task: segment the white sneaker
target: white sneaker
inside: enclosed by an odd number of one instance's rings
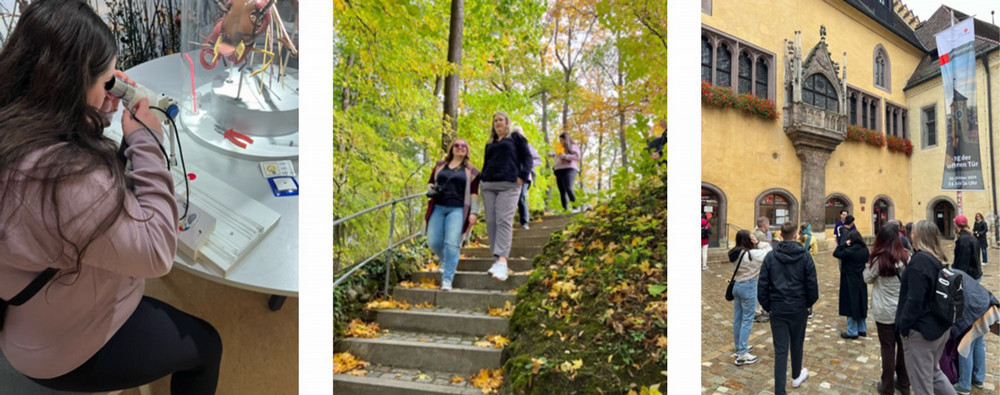
[[[452,281],[444,280],[442,280],[441,291],[451,291],[452,289]]]
[[[748,352],[741,356],[735,359],[735,365],[740,366],[756,363],[759,359]]]
[[[792,380],[792,384],[793,388],[798,388],[808,377],[808,372],[806,368],[802,368],[799,377],[796,378]]]
[[[496,262],[491,269],[491,273],[494,278],[500,281],[505,281],[508,277],[508,270],[506,265],[499,262]]]
[[[750,345],[747,350],[746,353],[749,353],[755,350],[755,345]],[[734,359],[738,358],[740,356],[735,352],[731,354],[731,357]]]
[[[523,226],[522,224],[522,229],[525,230],[530,230],[530,228],[529,224],[524,224]]]
[[[702,268],[703,271],[705,271],[709,270],[709,267],[707,265],[703,265]]]

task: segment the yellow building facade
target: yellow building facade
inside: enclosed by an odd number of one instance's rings
[[[886,221],[893,218],[904,222],[941,219],[949,223],[958,210],[957,192],[941,190],[945,144],[928,142],[928,137],[944,140],[944,95],[939,71],[935,77],[927,61],[937,59],[936,52],[926,44],[926,32],[937,27],[930,19],[915,29],[892,10],[897,2],[888,0],[816,0],[768,2],[702,0],[702,80],[717,88],[723,87],[771,100],[781,113],[779,120],[750,116],[737,109],[702,105],[702,210],[715,229],[710,245],[726,247],[739,229],[753,229],[756,217],[769,217],[773,229],[786,221],[811,224],[816,239],[832,239],[832,224],[841,207],[856,217],[857,230],[869,237]],[[989,217],[995,210],[991,159],[1000,154],[1000,96],[1000,52],[987,41],[977,75],[977,108],[986,191],[962,192],[962,212],[971,218],[978,211]],[[908,138],[914,146],[910,156],[861,142],[843,141],[849,124],[872,130],[881,135]],[[988,133],[994,133],[992,153]],[[940,25],[941,14],[932,21]],[[927,115],[938,118],[928,123]],[[987,71],[992,85],[987,87]]]

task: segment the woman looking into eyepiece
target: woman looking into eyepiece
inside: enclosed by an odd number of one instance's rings
[[[43,386],[62,391],[97,392],[132,388],[172,374],[171,391],[175,394],[214,394],[222,352],[220,336],[210,324],[143,294],[145,279],[163,276],[171,270],[176,246],[178,210],[174,199],[173,178],[158,144],[163,138],[158,121],[142,99],[122,115],[121,126],[133,170],[127,173],[118,156],[118,143],[102,136],[108,115],[116,112],[119,102],[104,90],[105,83],[116,75],[117,45],[108,27],[87,3],[81,0],[36,0],[26,7],[0,53],[0,151],[0,299],[11,304],[1,317],[0,350],[15,369]],[[31,283],[42,284],[33,293]]]

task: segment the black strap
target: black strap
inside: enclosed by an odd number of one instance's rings
[[[6,301],[0,298],[0,330],[2,330],[8,305],[20,306],[29,300],[43,288],[54,276],[59,270],[55,268],[48,268],[41,273],[21,291],[10,300]]]
[[[16,306],[19,306],[26,302],[36,294],[45,285],[52,279],[58,270],[54,268],[48,268],[41,273],[19,293],[10,300],[3,303]]]
[[[744,255],[748,253],[745,249],[740,255],[739,258],[736,269],[735,269],[731,278],[730,282],[733,282],[740,266]]]

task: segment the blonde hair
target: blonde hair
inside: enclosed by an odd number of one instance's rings
[[[493,125],[493,121],[497,115],[501,115],[506,120],[507,130],[507,135],[510,135],[512,132],[510,118],[506,113],[501,111],[496,111],[491,118],[491,127],[490,142],[497,142],[500,138]]]
[[[926,220],[922,220],[915,223],[912,230],[912,243],[915,250],[923,251],[929,253],[943,263],[947,263],[948,259],[940,243],[939,231],[936,225]]]

